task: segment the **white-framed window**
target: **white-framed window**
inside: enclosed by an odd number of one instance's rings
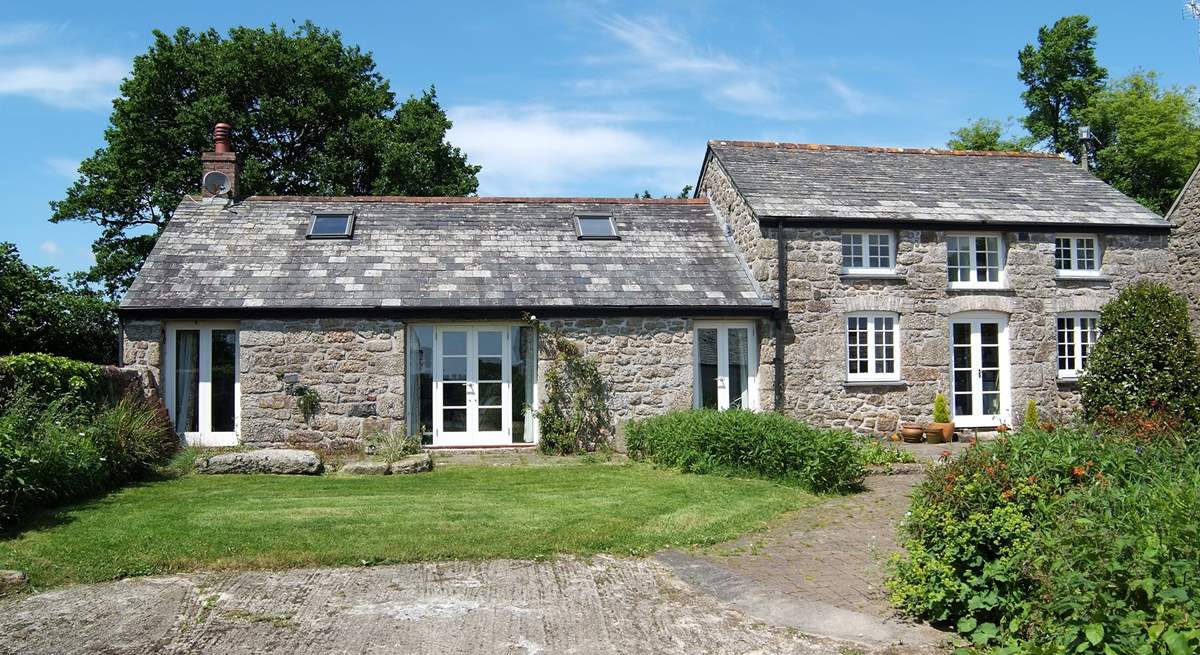
[[[848,274],[893,274],[895,269],[895,238],[891,232],[848,231],[841,234],[842,256],[842,272]]]
[[[758,406],[757,372],[758,350],[754,323],[741,321],[696,321],[694,332],[694,407],[699,408],[756,410]]]
[[[1077,312],[1058,315],[1057,320],[1057,368],[1059,377],[1065,379],[1076,379],[1085,371],[1090,353],[1099,337],[1099,314],[1094,312]]]
[[[1085,276],[1094,276],[1100,273],[1102,257],[1102,248],[1100,240],[1096,235],[1055,235],[1055,267],[1059,277]]]
[[[240,424],[240,350],[239,325],[235,322],[195,321],[174,321],[167,323],[164,356],[163,386],[167,408],[175,430],[187,445],[206,446],[230,446],[238,444]]]
[[[846,378],[848,382],[861,381],[899,381],[900,373],[898,342],[898,315],[894,313],[855,313],[846,315],[846,349],[847,359]]]
[[[948,284],[952,288],[998,288],[1003,286],[1005,277],[1004,271],[1005,263],[1004,239],[999,235],[985,235],[979,234],[963,235],[946,236]]]

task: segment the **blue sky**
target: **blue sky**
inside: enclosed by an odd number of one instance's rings
[[[0,20],[0,141],[9,152],[0,159],[0,197],[4,198],[0,240],[16,242],[26,260],[70,271],[89,267],[96,228],[89,224],[49,224],[49,202],[62,196],[79,161],[102,145],[111,99],[133,56],[148,47],[153,28],[170,32],[182,24],[198,29],[312,20],[374,53],[378,68],[402,98],[434,83],[455,124],[451,137],[482,168],[481,195],[630,195],[645,188],[659,196],[693,183],[707,139],[748,139],[893,146],[942,146],[949,132],[973,117],[1021,115],[1016,51],[1035,37],[1037,28],[1067,14],[1088,13],[1099,28],[1098,59],[1117,77],[1139,68],[1158,71],[1166,84],[1192,85],[1200,68],[1200,40],[1195,22],[1185,19],[1182,0],[953,2],[661,2],[402,3],[288,2],[187,3],[110,1],[11,3]]]

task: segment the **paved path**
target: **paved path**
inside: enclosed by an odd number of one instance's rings
[[[830,640],[805,636],[793,629],[768,625],[690,588],[655,561],[598,557],[586,561],[567,557],[549,562],[492,561],[431,563],[389,567],[197,574],[137,578],[106,584],[74,586],[0,603],[0,653],[40,654],[125,653],[351,653],[560,654],[702,653],[839,655],[856,650]]]
[[[879,646],[898,643],[913,644],[918,650],[941,643],[945,635],[934,629],[902,621],[887,603],[882,562],[898,549],[895,527],[909,507],[909,493],[921,474],[868,476],[866,492],[829,501],[800,511],[767,532],[753,533],[698,556],[669,551],[658,557],[688,583],[746,611],[752,616],[807,632]]]

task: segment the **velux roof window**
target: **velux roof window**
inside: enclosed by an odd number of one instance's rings
[[[582,240],[614,240],[621,239],[616,229],[615,223],[611,216],[605,215],[576,215],[575,219],[578,238]]]
[[[352,236],[354,224],[354,218],[352,214],[313,214],[306,238],[311,239],[347,239]]]

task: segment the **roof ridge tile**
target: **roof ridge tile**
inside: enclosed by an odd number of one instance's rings
[[[768,148],[813,151],[818,152],[856,152],[894,154],[910,154],[995,157],[1021,157],[1061,159],[1059,155],[1046,152],[1003,151],[953,150],[946,149],[847,145],[731,140],[709,140],[709,145],[755,148]]]

